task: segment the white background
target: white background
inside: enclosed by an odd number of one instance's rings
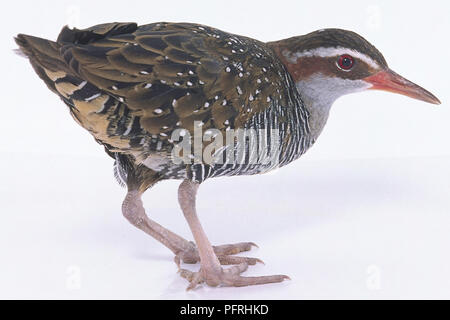
[[[450,159],[449,58],[450,6],[448,1],[234,1],[16,1],[1,11],[1,49],[0,172],[0,298],[91,298],[210,299],[387,298],[450,298]],[[215,244],[254,240],[261,248],[249,253],[264,260],[267,265],[252,267],[245,275],[287,273],[293,280],[280,284],[243,288],[201,288],[185,293],[187,282],[177,275],[171,252],[139,230],[133,228],[121,215],[121,201],[126,191],[116,184],[112,174],[112,161],[90,135],[73,121],[62,102],[48,90],[25,60],[13,54],[13,36],[19,32],[55,39],[64,24],[81,27],[112,21],[134,21],[141,24],[160,21],[181,21],[196,22],[266,41],[284,38],[327,27],[346,28],[360,33],[382,52],[392,69],[434,93],[443,103],[438,107],[388,93],[366,92],[344,97],[335,102],[328,124],[317,143],[302,159],[274,173],[263,176],[224,178],[204,182],[199,192],[198,211],[211,240]],[[158,185],[144,196],[144,205],[152,218],[187,238],[192,239],[176,200],[177,181],[168,181]]]

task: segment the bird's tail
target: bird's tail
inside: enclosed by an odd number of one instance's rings
[[[19,47],[16,51],[19,55],[27,57],[36,72],[40,77],[52,91],[56,92],[55,83],[54,79],[57,78],[58,74],[63,72],[67,74],[69,71],[65,62],[61,56],[60,51],[61,45],[53,41],[28,35],[20,34],[14,39]]]

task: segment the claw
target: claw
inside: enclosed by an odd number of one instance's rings
[[[180,258],[177,254],[174,258],[174,261],[180,271],[181,265],[181,263]]]
[[[253,242],[249,242],[250,245],[255,247],[259,249],[259,246]]]

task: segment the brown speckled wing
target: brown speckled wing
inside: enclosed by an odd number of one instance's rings
[[[224,131],[229,127],[240,127],[255,114],[267,108],[273,99],[282,100],[280,89],[284,82],[283,76],[280,72],[283,68],[270,49],[260,42],[247,38],[233,35],[205,26],[183,23],[158,23],[138,27],[134,24],[116,24],[103,25],[84,30],[63,30],[57,42],[62,45],[61,53],[72,72],[82,79],[112,96],[127,106],[135,115],[139,115],[139,124],[146,132],[163,140],[168,140],[172,131],[180,127],[193,131],[194,121],[198,121],[204,128],[216,128]]]

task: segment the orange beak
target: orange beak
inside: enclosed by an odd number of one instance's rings
[[[400,94],[416,99],[424,101],[430,103],[435,104],[439,104],[441,103],[438,98],[428,91],[408,80],[399,75],[390,69],[386,69],[364,79],[363,80],[373,85],[370,89],[381,90],[387,91]]]

